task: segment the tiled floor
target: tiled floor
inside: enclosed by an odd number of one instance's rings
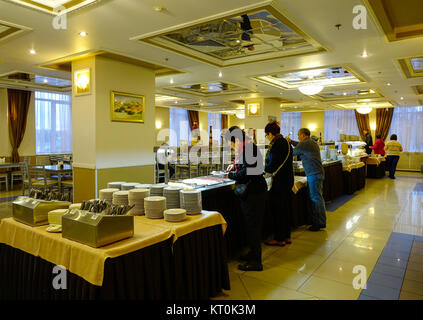
[[[260,272],[244,272],[237,270],[238,261],[230,261],[231,290],[214,299],[327,299],[341,300],[358,299],[423,299],[423,266],[423,245],[416,242],[411,250],[411,243],[414,235],[423,236],[423,193],[415,188],[417,183],[423,183],[423,175],[419,173],[397,172],[397,179],[367,179],[365,189],[358,191],[356,196],[333,212],[327,212],[327,229],[316,233],[310,232],[303,228],[293,231],[293,244],[282,248],[263,246],[263,262],[264,270]],[[354,289],[353,282],[359,273],[352,273],[355,266],[365,266],[367,290]],[[411,259],[411,252],[415,252],[415,258]],[[401,235],[403,233],[413,236]]]
[[[263,260],[264,270],[260,272],[244,272],[237,269],[238,261],[229,261],[231,289],[214,299],[260,300],[265,299],[342,299],[416,299],[423,300],[423,242],[415,241],[414,235],[423,236],[423,194],[415,185],[423,182],[423,174],[397,172],[397,180],[385,179],[367,179],[365,189],[361,190],[350,200],[333,212],[327,212],[327,229],[319,232],[308,232],[305,227],[297,229],[292,233],[293,243],[282,248],[263,245]],[[12,196],[20,195],[21,189],[10,193],[0,192],[0,214],[0,219],[11,215],[11,202],[1,199]],[[368,280],[366,290],[354,289],[353,282],[358,273],[353,273],[355,266],[363,266]]]

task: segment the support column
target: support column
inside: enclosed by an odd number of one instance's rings
[[[98,190],[106,188],[109,181],[121,181],[145,183],[154,183],[154,155],[153,150],[155,139],[155,75],[153,70],[143,67],[99,56],[94,56],[72,62],[72,74],[75,75],[75,70],[90,69],[90,92],[82,95],[76,95],[76,86],[73,80],[72,115],[73,143],[74,189],[74,203],[98,197]],[[145,96],[144,123],[132,122],[119,122],[111,121],[111,91]]]

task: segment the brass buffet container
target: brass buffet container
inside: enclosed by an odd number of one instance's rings
[[[36,199],[24,196],[20,196],[13,203],[13,207],[12,214],[13,218],[18,221],[32,226],[39,226],[48,224],[48,212],[53,210],[60,209],[67,209],[71,203],[63,201],[57,201],[55,200],[51,201]]]
[[[62,237],[93,247],[98,248],[123,239],[132,237],[134,233],[134,216],[126,215],[104,215],[100,213],[93,213],[83,210],[73,209],[66,213],[62,217]]]

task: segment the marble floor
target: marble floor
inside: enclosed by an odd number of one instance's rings
[[[319,232],[311,232],[302,227],[292,233],[293,244],[283,247],[270,247],[263,244],[263,272],[244,272],[237,269],[239,261],[230,261],[229,266],[230,270],[231,290],[225,292],[214,299],[267,300],[297,299],[330,300],[354,300],[359,298],[362,290],[354,288],[353,281],[359,274],[369,278],[392,233],[423,236],[423,192],[414,191],[417,183],[423,183],[423,175],[419,173],[398,172],[395,181],[388,178],[378,179],[367,179],[365,188],[357,192],[355,197],[333,212],[327,212],[327,229]],[[423,300],[423,273],[413,272],[414,279],[393,279],[403,282],[400,299],[414,299]],[[386,275],[396,275],[399,267],[381,264]],[[352,273],[357,265],[366,272]],[[383,282],[380,290],[389,290],[390,284],[385,287]],[[423,265],[416,269],[423,270]],[[406,274],[410,274],[409,267]],[[414,248],[415,252],[420,252]]]
[[[353,283],[359,274],[366,279],[370,277],[376,264],[385,276],[398,277],[390,281],[400,281],[400,299],[414,299],[423,300],[423,265],[421,243],[410,242],[410,249],[415,256],[408,266],[408,256],[404,257],[400,267],[390,265],[382,259],[381,255],[386,247],[401,253],[401,242],[387,243],[392,234],[407,234],[413,236],[423,236],[423,192],[418,188],[423,182],[423,175],[419,173],[397,172],[397,178],[393,180],[387,178],[379,179],[367,179],[365,188],[357,192],[355,197],[333,212],[327,212],[327,229],[317,232],[308,232],[304,226],[292,232],[293,244],[283,247],[271,247],[263,245],[263,262],[264,270],[260,272],[244,272],[237,269],[239,261],[229,261],[231,288],[213,299],[247,300],[318,299],[342,300],[359,299],[363,289],[355,289]],[[20,195],[22,190],[7,192],[0,192],[0,219],[11,215],[11,201],[4,198]],[[389,286],[381,282],[379,289],[383,291],[389,290]],[[405,277],[401,278],[399,270],[401,266],[404,270]],[[357,266],[362,269],[359,273],[352,273]],[[390,284],[389,280],[383,279]],[[362,297],[368,296],[363,293]]]

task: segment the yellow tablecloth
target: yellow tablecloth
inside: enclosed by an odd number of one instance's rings
[[[179,222],[168,222],[163,219],[151,219],[144,216],[138,216],[138,217],[142,223],[154,226],[159,226],[167,228],[171,230],[173,237],[173,243],[180,237],[197,230],[220,224],[222,225],[222,232],[225,233],[227,226],[227,224],[222,215],[216,212],[212,211],[207,211],[203,210],[202,214],[194,215],[186,215],[186,220]]]
[[[134,216],[134,237],[123,240],[100,248],[94,248],[63,238],[61,233],[50,233],[44,230],[49,226],[31,227],[16,221],[12,217],[0,220],[0,242],[26,252],[35,256],[39,256],[45,260],[64,267],[68,270],[95,285],[101,286],[103,282],[105,260],[127,254],[166,240],[173,236],[177,238],[193,231],[213,225],[222,224],[223,233],[226,229],[226,222],[218,212],[204,212],[204,214],[190,217],[186,221],[177,223],[168,223],[162,219],[153,221],[142,216]]]
[[[362,167],[366,165],[362,162],[358,162],[360,163],[354,163],[347,165],[343,166],[343,171],[347,171],[350,172],[354,169],[357,169]]]
[[[293,193],[295,194],[302,188],[306,186],[307,186],[307,177],[301,176],[294,176],[294,184],[292,188]]]
[[[375,165],[379,166],[381,162],[386,161],[387,160],[383,157],[368,157],[367,162],[368,166],[369,165],[377,164]]]

